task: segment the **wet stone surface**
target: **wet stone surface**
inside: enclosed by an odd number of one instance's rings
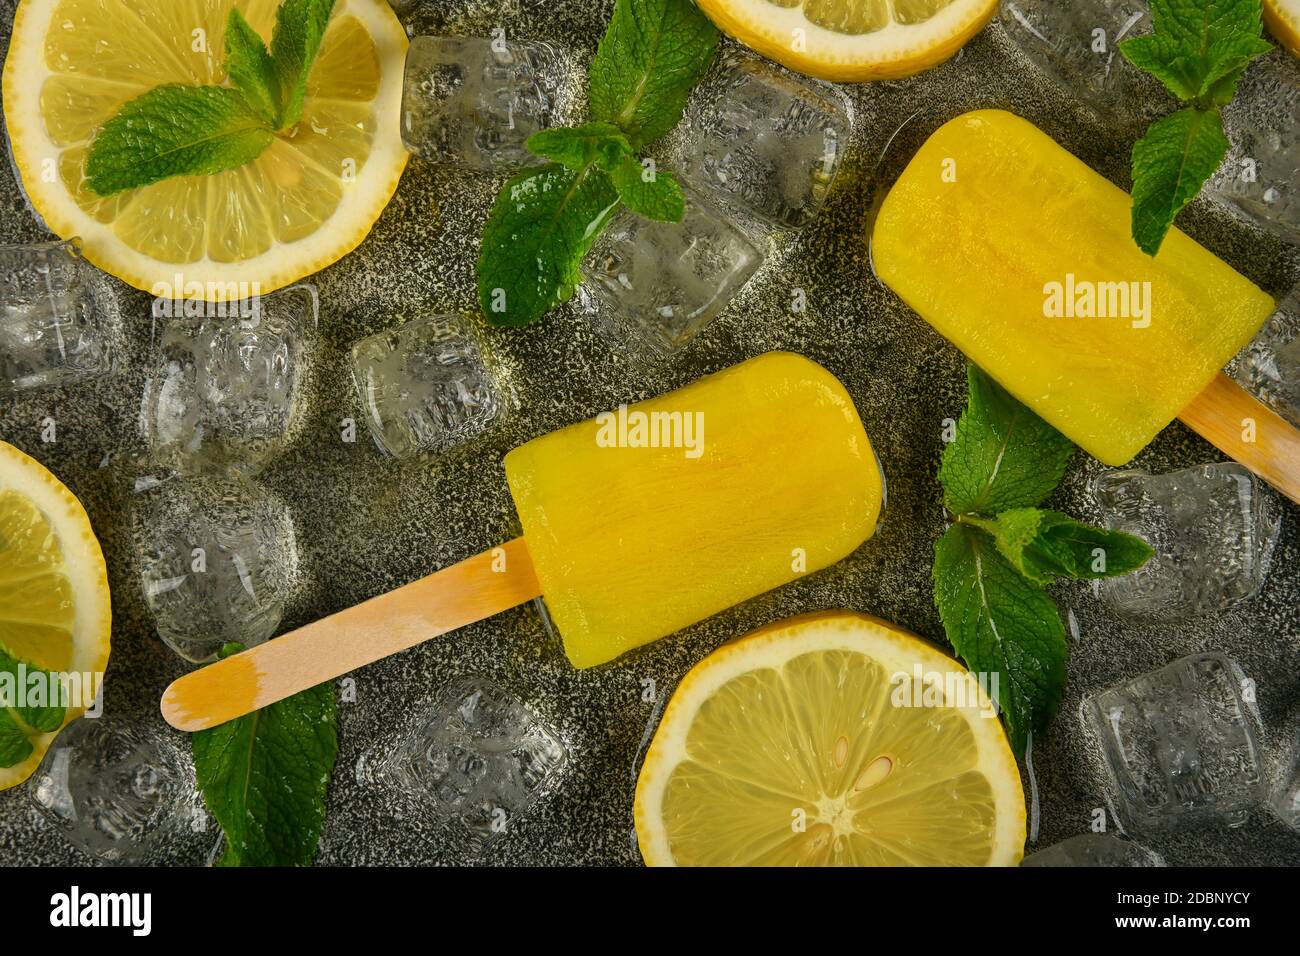
[[[357,252],[312,278],[320,292],[319,358],[304,401],[302,433],[258,477],[289,505],[297,532],[299,567],[281,628],[291,628],[349,606],[492,546],[513,534],[515,519],[500,460],[514,445],[620,404],[653,395],[772,348],[798,351],[825,365],[846,384],[884,463],[890,502],[878,535],[843,562],[594,671],[574,671],[531,607],[516,609],[360,671],[340,687],[341,747],[319,859],[320,864],[463,863],[474,857],[430,820],[398,817],[354,780],[358,757],[455,681],[478,674],[529,704],[569,750],[569,764],[559,784],[480,858],[486,864],[637,864],[632,835],[633,779],[644,732],[659,706],[643,699],[643,680],[652,679],[661,701],[690,666],[728,639],[791,614],[839,606],[870,612],[937,640],[943,636],[931,598],[932,545],[945,526],[936,476],[943,420],[958,416],[965,398],[962,357],[872,277],[867,251],[868,215],[879,187],[942,121],[973,108],[1001,105],[1027,117],[1125,189],[1131,140],[1109,130],[1032,71],[996,20],[953,61],[913,79],[846,88],[855,124],[841,170],[820,217],[801,233],[770,239],[766,264],[727,309],[671,364],[647,370],[622,360],[571,305],[527,329],[491,331],[492,350],[519,397],[520,407],[481,443],[441,463],[385,461],[366,437],[348,366],[352,344],[413,318],[473,309],[478,235],[501,178],[412,161],[394,200]],[[1170,625],[1124,621],[1102,606],[1084,584],[1056,587],[1053,594],[1078,622],[1062,713],[1032,752],[1041,802],[1039,848],[1087,831],[1094,808],[1104,806],[1101,768],[1079,718],[1080,698],[1193,653],[1222,650],[1257,681],[1266,773],[1275,774],[1300,729],[1300,576],[1300,512],[1281,503],[1282,527],[1270,577],[1258,597],[1217,617]],[[0,436],[47,464],[83,499],[106,551],[114,600],[113,654],[104,692],[109,713],[157,723],[159,693],[187,666],[158,640],[137,580],[127,506],[143,447],[136,426],[151,352],[150,299],[116,283],[129,342],[122,369],[113,376],[74,387],[25,394],[0,406]],[[613,3],[440,0],[405,16],[412,33],[486,36],[498,25],[516,37],[571,45],[583,63],[593,52]],[[1186,828],[1145,842],[1172,865],[1300,863],[1300,836],[1259,810],[1241,828]],[[1180,218],[1181,227],[1277,297],[1300,280],[1300,252],[1201,199]],[[86,862],[31,807],[23,787],[0,795],[0,859],[14,864]],[[1221,459],[1220,455],[1180,425],[1170,426],[1133,464],[1157,474]],[[45,241],[50,236],[30,213],[6,163],[0,165],[0,243]],[[1051,506],[1093,520],[1086,484],[1102,467],[1080,453]],[[218,837],[212,825],[183,830],[163,855],[170,863],[203,864]],[[15,0],[0,0],[0,53],[6,49]],[[40,424],[48,416],[57,422],[57,443],[42,444]],[[345,417],[360,427],[355,444],[340,440]],[[791,311],[796,289],[805,290],[807,310]]]

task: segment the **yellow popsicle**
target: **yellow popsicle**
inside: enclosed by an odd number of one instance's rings
[[[936,131],[915,156],[882,204],[874,230],[871,253],[877,274],[922,317],[1025,404],[1091,454],[1108,465],[1124,465],[1201,393],[1225,364],[1252,339],[1275,308],[1272,298],[1175,227],[1154,259],[1138,249],[1130,234],[1131,198],[1025,120],[1001,110],[983,110],[959,116]]]
[[[850,396],[836,378],[816,363],[792,353],[769,353],[707,377],[687,387],[547,435],[510,452],[504,463],[539,584],[574,666],[592,667],[845,557],[874,533],[883,500],[879,466]]]

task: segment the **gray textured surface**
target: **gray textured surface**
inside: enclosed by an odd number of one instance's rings
[[[649,676],[665,694],[692,664],[730,637],[792,613],[837,606],[869,611],[931,637],[942,637],[929,589],[930,546],[944,526],[936,473],[942,420],[958,415],[965,395],[961,357],[871,277],[864,219],[877,189],[876,158],[899,124],[919,111],[893,156],[903,158],[940,121],[974,107],[1004,105],[1031,119],[1111,179],[1126,186],[1128,148],[1027,73],[994,23],[949,64],[907,81],[848,88],[857,115],[851,154],[821,220],[791,243],[782,242],[741,298],[673,367],[652,373],[633,370],[565,309],[527,330],[493,333],[522,397],[521,408],[489,442],[443,466],[386,464],[368,443],[342,444],[337,423],[357,413],[346,378],[345,351],[352,342],[420,313],[472,308],[477,237],[497,182],[412,162],[395,199],[357,252],[319,275],[323,348],[304,435],[263,477],[292,504],[302,552],[302,572],[286,627],[331,613],[490,546],[510,534],[513,514],[500,462],[504,451],[520,442],[623,402],[649,396],[768,349],[792,349],[824,363],[847,384],[883,460],[891,494],[880,534],[843,563],[595,671],[574,672],[530,608],[502,615],[356,673],[356,702],[341,704],[342,745],[319,862],[323,864],[464,863],[464,852],[418,820],[401,820],[353,781],[359,754],[449,681],[471,673],[485,674],[534,704],[561,732],[572,752],[571,768],[557,790],[488,853],[486,864],[636,864],[631,813],[636,754],[654,707],[641,700],[641,681]],[[1076,714],[1080,696],[1193,651],[1222,648],[1257,679],[1270,757],[1295,736],[1300,700],[1299,513],[1288,504],[1272,576],[1260,598],[1228,614],[1176,628],[1137,625],[1111,617],[1083,587],[1059,587],[1056,594],[1078,619],[1066,703],[1050,734],[1036,744],[1034,762],[1041,799],[1041,846],[1083,831],[1103,797]],[[0,435],[49,465],[85,501],[108,555],[114,598],[114,649],[107,681],[107,708],[156,722],[158,694],[184,667],[153,634],[134,573],[124,514],[150,324],[147,296],[121,289],[133,352],[122,375],[90,386],[36,394],[0,408]],[[613,0],[507,0],[503,3],[429,0],[408,20],[414,32],[483,35],[498,24],[517,36],[575,43],[590,56]],[[1300,838],[1261,813],[1240,831],[1198,829],[1147,842],[1173,864],[1280,864],[1300,862]],[[1300,279],[1298,252],[1223,216],[1201,200],[1179,220],[1184,228],[1275,295]],[[0,863],[77,863],[85,860],[32,817],[23,788],[0,795]],[[1220,457],[1176,424],[1138,458],[1137,466],[1163,471]],[[6,165],[0,169],[0,242],[35,241],[46,236],[27,210]],[[1084,484],[1099,466],[1081,454],[1053,504],[1087,517]],[[201,864],[217,837],[213,831],[187,836],[169,861]],[[37,422],[48,413],[60,423],[58,444],[40,445]],[[0,0],[0,49],[5,48],[15,0]],[[795,315],[788,308],[794,287],[807,289],[809,310]]]

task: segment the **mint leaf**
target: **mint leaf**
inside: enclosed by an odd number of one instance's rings
[[[284,0],[278,9],[270,50],[276,68],[281,99],[281,107],[277,128],[284,131],[299,121],[303,110],[309,73],[318,53],[332,13],[335,0]]]
[[[962,517],[961,522],[980,528],[993,537],[1002,556],[1025,577],[1038,584],[1045,585],[1057,578],[1094,579],[1126,574],[1144,565],[1155,554],[1150,546],[1140,538],[1121,532],[1090,526],[1058,512],[1028,508],[1004,511],[994,519]]]
[[[629,156],[611,174],[611,180],[623,204],[633,212],[646,218],[667,222],[679,223],[684,215],[685,199],[681,187],[671,174],[663,172],[651,172],[634,156]]]
[[[170,84],[158,87],[129,102],[103,126],[93,141],[86,163],[88,187],[101,197],[145,186],[175,175],[210,175],[238,167],[256,158],[272,143],[274,135],[236,89],[210,86],[201,87]]]
[[[1066,679],[1067,641],[1057,606],[1043,590],[1020,575],[1001,555],[990,537],[967,524],[955,524],[936,542],[932,577],[935,599],[948,640],[972,672],[998,675],[996,698],[1014,750],[1022,754],[1029,734],[1044,729],[1060,705]]]
[[[66,719],[66,708],[58,701],[47,701],[45,706],[16,706],[20,700],[29,703],[33,702],[29,695],[34,692],[33,678],[38,677],[42,690],[48,694],[51,686],[49,673],[30,665],[20,670],[20,663],[14,658],[0,649],[0,671],[7,676],[0,685],[0,768],[12,767],[26,760],[34,751],[34,740],[41,735],[58,731]]]
[[[52,675],[47,671],[27,665],[20,670],[17,660],[0,650],[0,669],[10,676],[7,684],[12,684],[17,700],[9,701],[10,712],[17,720],[19,728],[26,731],[28,737],[51,734],[63,726],[69,712],[58,700],[45,700],[42,706],[15,706],[18,700],[24,700],[29,704],[35,703],[36,683],[44,695],[62,686],[52,682]],[[26,693],[18,684],[26,682]],[[6,704],[0,701],[0,710]]]
[[[1186,102],[1200,99],[1229,79],[1229,87],[1235,89],[1237,79],[1251,59],[1272,48],[1262,37],[1262,6],[1259,0],[1151,0],[1153,34],[1123,41],[1120,45],[1121,53],[1138,67],[1157,77],[1174,95]]]
[[[607,123],[591,123],[575,128],[559,128],[542,130],[529,137],[526,146],[534,154],[561,164],[574,171],[579,171],[593,164],[605,172],[612,172],[634,153],[632,148],[617,126]]]
[[[680,120],[689,93],[708,68],[718,43],[718,31],[690,0],[617,0],[610,24],[590,68],[589,104],[593,119],[618,125],[626,134],[633,147],[638,148],[668,133]]]
[[[338,751],[335,692],[332,684],[324,684],[212,729],[193,734],[192,741],[198,783],[207,805],[225,833],[226,849],[219,866],[306,866],[314,857],[324,820],[327,789]]]
[[[0,769],[12,768],[27,760],[35,750],[26,730],[16,720],[10,711],[0,707]]]
[[[277,126],[280,112],[279,81],[275,64],[263,41],[237,8],[232,7],[228,16],[225,39],[225,66],[231,81],[251,108],[269,125]]]
[[[516,326],[528,324],[571,297],[578,282],[580,261],[608,222],[618,204],[618,196],[608,176],[591,165],[576,171],[556,163],[521,173],[504,185],[485,228],[477,267],[480,306],[493,324]]]
[[[1217,109],[1205,111],[1188,108],[1154,122],[1144,137],[1135,144],[1132,155],[1133,190],[1132,233],[1139,247],[1150,256],[1156,255],[1177,214],[1193,199],[1222,162],[1229,145],[1223,130],[1221,115]]]
[[[1120,43],[1120,51],[1133,65],[1159,79],[1174,96],[1185,102],[1193,100],[1200,95],[1204,69],[1203,65],[1193,56],[1186,52],[1181,42],[1165,35],[1151,34],[1125,40]]]
[[[955,439],[944,451],[938,478],[944,489],[944,506],[954,514],[991,514],[1012,508],[1034,506],[1050,495],[1060,481],[1076,446],[1018,401],[975,365],[969,364],[967,372],[969,391],[968,404],[958,424]]]

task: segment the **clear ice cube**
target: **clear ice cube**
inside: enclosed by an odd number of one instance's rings
[[[1138,844],[1104,834],[1089,833],[1073,837],[1026,856],[1020,864],[1024,867],[1163,867],[1167,864],[1160,855]]]
[[[685,140],[682,174],[694,187],[711,192],[720,203],[734,202],[743,210],[777,227],[800,228],[813,220],[831,188],[851,132],[849,113],[832,87],[798,77],[749,55],[735,54],[699,89]]]
[[[133,511],[133,528],[143,591],[161,639],[181,657],[196,664],[213,660],[226,643],[260,644],[274,635],[282,619],[286,596],[297,571],[297,548],[292,517],[280,499],[241,474],[230,473],[139,480]]]
[[[1253,707],[1253,688],[1233,661],[1218,652],[1190,656],[1119,686],[1084,698],[1083,711],[1099,741],[1110,784],[1106,799],[1122,824],[1132,830],[1154,830],[1191,818],[1237,826],[1244,822],[1250,809],[1262,802],[1264,786],[1258,738],[1258,716]]]
[[[318,304],[315,287],[301,285],[230,307],[231,314],[246,309],[246,318],[237,315],[169,319],[162,328],[157,359],[145,387],[140,425],[157,461],[192,471],[213,464],[261,465],[281,450],[301,415],[301,383],[308,359],[309,342],[316,329]]]
[[[363,785],[385,789],[413,812],[430,814],[443,823],[458,828],[474,850],[484,849],[527,813],[542,793],[552,785],[567,763],[567,751],[556,733],[514,695],[481,678],[470,677],[444,688],[428,713],[423,715],[392,744],[381,745],[364,755],[358,765],[358,779]]]
[[[116,299],[106,280],[82,256],[75,240],[34,245],[0,245],[0,392],[66,384],[103,375],[114,370],[120,321]]]
[[[568,88],[571,70],[563,55],[552,45],[535,41],[421,36],[411,42],[407,56],[402,111],[402,135],[408,150],[432,161],[483,170],[508,170],[543,162],[524,148],[525,141],[538,130],[566,124],[571,92]]]
[[[1300,290],[1296,290],[1284,300],[1269,321],[1244,351],[1237,366],[1237,378],[1250,392],[1292,424],[1300,429]]]
[[[1161,115],[1172,101],[1157,79],[1135,68],[1119,51],[1122,40],[1152,32],[1149,4],[1138,0],[1002,0],[1000,20],[1007,35],[1031,63],[1043,76],[1096,116],[1138,124],[1148,122]]]
[[[466,320],[456,316],[434,316],[412,321],[395,330],[372,336],[357,343],[352,350],[352,375],[370,432],[380,450],[393,458],[404,458],[419,454],[438,455],[482,435],[512,402],[511,394],[487,356],[486,349]]]
[[[120,864],[137,864],[151,860],[170,837],[191,824],[197,801],[192,761],[159,724],[131,724],[112,717],[77,719],[58,735],[29,786],[30,800],[71,844],[100,860]]]
[[[1300,243],[1300,61],[1287,50],[1277,49],[1249,64],[1232,102],[1222,109],[1223,123],[1231,147],[1222,165],[1206,187],[1208,194],[1227,204],[1233,210],[1288,241]]]
[[[592,317],[598,331],[616,347],[637,359],[662,360],[679,350],[715,319],[761,266],[764,256],[744,235],[690,191],[681,223],[658,222],[627,213],[619,214],[597,240],[584,262],[581,301]]]
[[[1096,582],[1097,595],[1118,613],[1170,622],[1226,608],[1256,596],[1264,582],[1281,521],[1267,489],[1248,471],[1237,463],[1217,463],[1158,476],[1135,470],[1102,473],[1092,484],[1092,493],[1102,511],[1105,526],[1143,537],[1155,551],[1154,557],[1138,571]]]

